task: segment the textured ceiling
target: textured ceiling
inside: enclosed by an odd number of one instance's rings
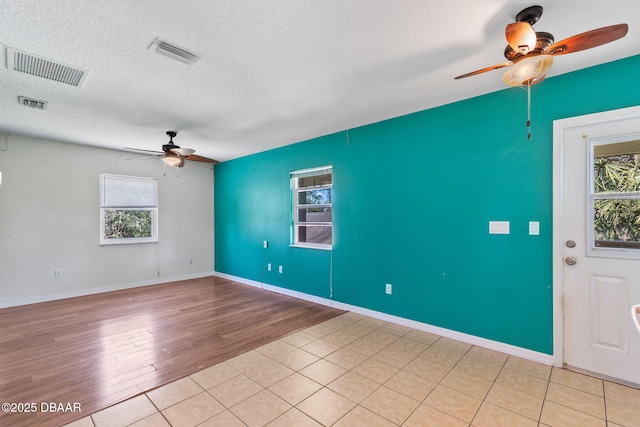
[[[195,149],[197,154],[222,161],[503,89],[500,70],[454,82],[454,76],[504,61],[504,29],[521,9],[536,3],[544,6],[544,15],[534,28],[553,33],[556,41],[595,28],[627,22],[630,30],[626,38],[591,50],[557,57],[548,77],[640,53],[640,2],[636,0],[548,0],[536,2],[517,0],[458,0],[454,1],[396,0],[187,0],[183,1],[109,0],[0,0],[0,47],[15,49],[90,71],[84,85],[77,87],[6,69],[0,61],[0,131],[119,149],[127,147],[156,150],[167,141],[166,130],[178,130],[177,144]],[[147,48],[157,37],[203,55],[197,63],[189,65],[165,57]],[[50,102],[44,112],[17,103],[20,95]]]

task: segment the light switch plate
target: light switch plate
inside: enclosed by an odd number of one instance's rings
[[[540,233],[540,225],[539,221],[530,221],[529,224],[529,235],[539,235]]]
[[[510,222],[508,221],[489,221],[489,234],[510,234]]]

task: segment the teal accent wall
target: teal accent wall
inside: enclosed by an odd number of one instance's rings
[[[552,120],[640,104],[640,56],[633,57],[548,79],[532,88],[532,141],[526,140],[527,94],[523,88],[513,88],[373,124],[330,135],[215,165],[215,267],[216,271],[301,292],[549,354],[553,354],[552,279]],[[334,173],[334,251],[290,247],[290,171],[332,164]],[[489,220],[511,221],[511,235],[489,235]],[[540,236],[528,236],[528,221],[540,221]],[[393,284],[393,295],[385,295],[385,283]],[[262,241],[269,240],[269,247],[264,250]],[[283,274],[277,272],[277,265],[283,265]],[[272,271],[266,271],[267,262],[273,265]]]

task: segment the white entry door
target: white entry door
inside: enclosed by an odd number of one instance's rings
[[[635,162],[640,161],[640,109],[634,108],[558,121],[554,123],[555,188],[554,193],[554,219],[560,223],[554,226],[554,274],[555,286],[561,286],[564,300],[556,315],[563,313],[564,366],[640,386],[640,335],[633,326],[631,307],[640,303],[640,170]]]

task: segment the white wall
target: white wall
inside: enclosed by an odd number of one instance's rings
[[[213,201],[213,173],[211,163],[188,162],[176,178],[175,169],[168,168],[164,177],[162,162],[158,159],[126,160],[137,155],[131,153],[27,137],[8,135],[0,134],[0,170],[2,177],[0,188],[0,307],[5,307],[142,285],[210,275],[214,270]],[[157,178],[159,183],[159,243],[99,246],[99,173],[106,173]],[[54,278],[55,269],[62,269],[62,278]],[[123,146],[135,146],[135,142],[123,139]]]

